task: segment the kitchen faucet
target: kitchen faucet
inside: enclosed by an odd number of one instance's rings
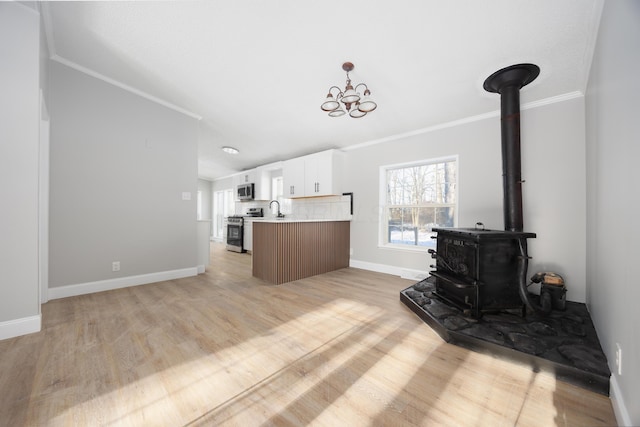
[[[279,201],[275,200],[272,200],[269,205],[269,208],[271,208],[273,203],[276,203],[277,205],[277,217],[280,218],[284,218],[285,215],[280,212],[280,205]]]

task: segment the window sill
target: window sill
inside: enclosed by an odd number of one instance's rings
[[[433,245],[418,246],[414,245],[407,245],[379,244],[378,247],[379,249],[396,251],[405,252],[412,252],[427,253],[429,249],[436,249],[435,241]]]

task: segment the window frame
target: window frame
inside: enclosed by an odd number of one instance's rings
[[[431,248],[435,248],[435,239],[432,244],[424,245],[412,245],[388,242],[389,217],[388,213],[391,205],[387,205],[387,171],[395,169],[401,169],[448,162],[455,161],[456,169],[455,186],[456,190],[455,197],[455,202],[451,204],[437,204],[437,206],[454,206],[454,227],[458,227],[459,203],[459,176],[460,164],[458,155],[450,155],[435,158],[431,158],[414,161],[379,166],[379,215],[378,238],[378,247],[382,249],[398,250],[403,251],[424,252]],[[393,205],[394,208],[413,207],[430,207],[426,205]],[[434,206],[431,202],[429,205]]]

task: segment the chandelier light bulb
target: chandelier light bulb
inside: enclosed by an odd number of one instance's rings
[[[349,115],[353,118],[359,118],[364,117],[367,113],[360,108],[360,103],[356,102],[354,106],[355,108],[349,112]]]
[[[349,84],[346,89],[342,98],[342,102],[345,103],[354,103],[359,101],[360,100],[360,96],[356,92]]]
[[[328,112],[333,111],[339,108],[340,106],[339,102],[336,101],[331,93],[329,93],[325,101],[321,106],[321,109]]]
[[[370,112],[376,109],[377,108],[377,104],[373,101],[370,95],[370,91],[368,89],[364,92],[364,96],[361,100],[358,107],[359,110],[365,112]]]
[[[346,114],[346,112],[341,108],[343,107],[340,107],[336,109],[328,113],[330,114],[327,114],[331,117],[339,117]]]

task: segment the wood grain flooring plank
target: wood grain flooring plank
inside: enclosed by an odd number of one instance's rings
[[[399,301],[399,292],[413,282],[396,277],[350,267],[280,285],[272,285],[251,275],[251,255],[226,251],[223,244],[213,244],[209,270],[199,276],[50,301],[42,306],[43,328],[39,333],[0,341],[0,426],[332,426],[342,425],[401,426],[608,426],[616,424],[609,398],[556,380],[552,373],[534,372],[527,366],[449,345]]]

